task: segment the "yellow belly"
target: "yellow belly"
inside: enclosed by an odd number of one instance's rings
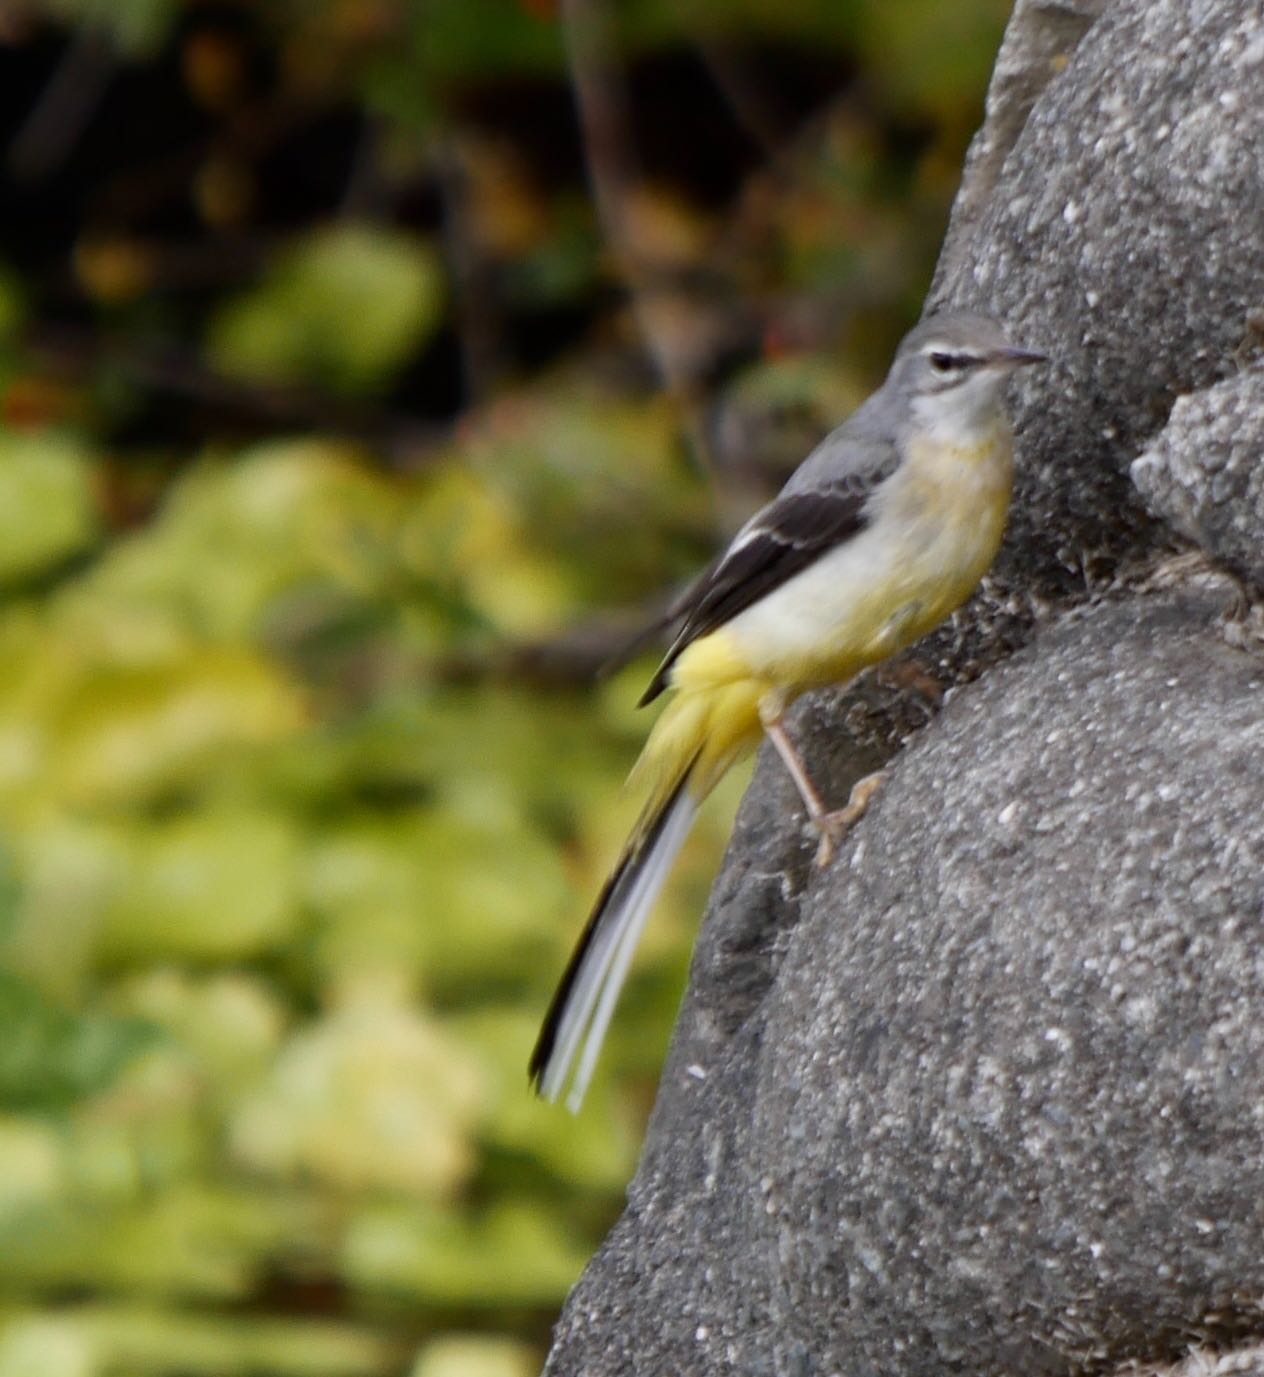
[[[969,597],[993,558],[1002,535],[1009,495],[1010,453],[1007,433],[998,429],[993,442],[961,452],[940,444],[920,455],[913,447],[899,475],[883,491],[883,504],[871,525],[712,633],[687,646],[672,669],[673,694],[656,723],[635,772],[650,796],[644,817],[652,817],[684,775],[694,796],[703,797],[732,763],[759,739],[762,711],[781,708],[803,690],[848,679],[924,635]]]
[[[871,525],[708,636],[688,647],[677,663],[672,682],[681,689],[713,688],[740,680],[756,680],[788,698],[809,688],[850,679],[859,671],[898,652],[939,624],[969,597],[995,556],[1003,532],[1010,487],[1010,451],[1007,435],[999,432],[987,446],[973,448],[968,456],[940,445],[927,455],[914,452]]]

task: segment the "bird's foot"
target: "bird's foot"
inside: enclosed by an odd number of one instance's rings
[[[885,778],[885,771],[877,771],[860,779],[852,788],[848,802],[844,807],[815,815],[810,819],[821,836],[816,855],[816,866],[823,869],[831,863],[836,849],[842,842],[855,824],[865,813],[874,795]]]

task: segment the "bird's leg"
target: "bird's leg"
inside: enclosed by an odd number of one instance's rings
[[[828,813],[821,819],[815,820],[822,833],[817,859],[819,865],[827,865],[832,855],[833,846],[840,843],[859,819],[865,814],[873,797],[885,778],[885,771],[879,770],[864,776],[853,785],[846,805]]]
[[[761,706],[761,719],[764,730],[773,744],[803,800],[812,824],[821,835],[815,862],[820,867],[828,866],[833,856],[835,847],[840,844],[856,821],[863,815],[884,776],[881,771],[865,776],[852,787],[848,803],[841,809],[829,810],[783,725],[784,705],[775,702],[766,709]]]

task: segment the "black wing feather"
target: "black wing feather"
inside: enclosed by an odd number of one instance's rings
[[[653,701],[666,687],[673,664],[689,644],[716,629],[809,566],[826,551],[857,535],[869,524],[865,506],[877,482],[888,474],[876,470],[870,482],[782,494],[748,523],[722,557],[688,591],[689,596],[677,610],[684,623],[642,697],[640,706]]]

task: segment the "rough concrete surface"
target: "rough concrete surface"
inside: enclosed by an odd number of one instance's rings
[[[1259,516],[1249,437],[1260,432],[1241,349],[1264,285],[1264,13],[1255,0],[1023,0],[1016,14],[930,302],[987,308],[1058,361],[1016,388],[1019,483],[1010,535],[986,595],[914,654],[901,689],[879,679],[802,703],[793,726],[833,798],[860,772],[893,753],[889,780],[831,868],[817,873],[790,784],[765,751],[704,921],[683,1008],[628,1208],[566,1304],[547,1369],[555,1377],[735,1373],[782,1377],[1138,1371],[1197,1377],[1264,1370],[1264,657],[1231,648],[1215,626],[1232,590],[1166,586],[1152,572],[1191,529],[1228,561],[1247,559]],[[911,680],[961,683],[933,722]],[[1128,472],[1146,450],[1152,480],[1148,511]]]
[[[988,117],[969,158],[927,307],[961,306],[985,310],[1005,321],[1016,338],[1049,351],[1054,362],[1016,378],[1011,398],[1018,438],[1016,490],[1007,536],[987,589],[952,630],[927,637],[910,657],[944,686],[965,682],[1021,644],[1042,611],[1145,576],[1152,564],[1178,548],[1173,528],[1148,510],[1129,478],[1129,465],[1165,426],[1176,397],[1208,388],[1238,372],[1264,299],[1264,65],[1264,9],[1245,0],[1021,0],[1007,30],[988,100]]]
[[[1264,100],[1264,12],[1254,0],[1113,0],[1044,88],[1008,155],[984,213],[951,226],[930,305],[968,305],[993,312],[1020,337],[1048,348],[1056,362],[1023,378],[1015,394],[1020,450],[1019,488],[1000,576],[1056,597],[1086,576],[1093,583],[1150,554],[1161,539],[1127,480],[1128,464],[1163,425],[1177,395],[1202,389],[1230,373],[1264,282]]]
[[[952,244],[966,244],[971,229],[989,205],[1005,160],[1023,128],[1037,98],[1052,79],[1066,66],[1074,49],[1095,20],[1103,13],[1109,0],[1016,0],[990,81],[984,122],[971,145],[952,217]],[[939,270],[944,273],[947,257]]]
[[[1264,370],[1252,368],[1210,388],[1178,399],[1165,429],[1131,467],[1132,480],[1152,511],[1217,559],[1259,587],[1264,587]]]
[[[751,1152],[760,1162],[765,1257],[776,1259],[775,1332],[825,1361],[820,1371],[925,1371],[963,1362],[974,1372],[1063,1371],[1081,1364],[1178,1350],[1200,1326],[1252,1325],[1264,1293],[1264,820],[1264,660],[1223,646],[1210,628],[1216,604],[1180,601],[1110,605],[1041,637],[1036,646],[961,694],[905,756],[844,861],[810,892],[768,1009],[752,1102]]]
[[[884,792],[829,872],[805,869],[806,846],[782,822],[788,809],[775,761],[765,761],[747,801],[695,964],[695,977],[627,1213],[578,1287],[559,1326],[551,1372],[820,1373],[1061,1372],[1175,1358],[1200,1337],[1230,1343],[1253,1331],[1264,1290],[1264,820],[1259,803],[1264,744],[1264,661],[1226,646],[1211,627],[1218,600],[1179,595],[1107,605],[1075,616],[952,700],[935,724],[899,757]],[[747,970],[748,1017],[738,1023],[717,1014],[727,966]]]

